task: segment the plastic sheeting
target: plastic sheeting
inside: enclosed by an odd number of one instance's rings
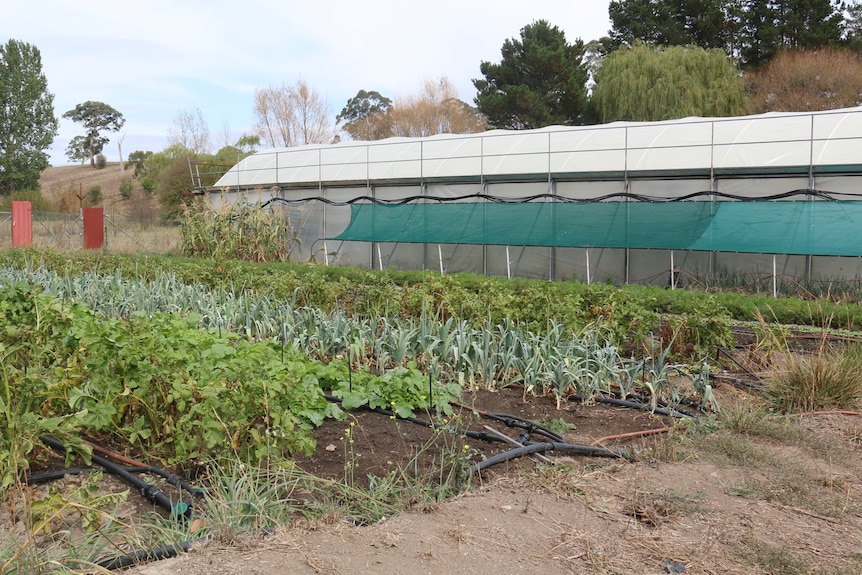
[[[347,142],[331,145],[312,145],[261,151],[241,161],[216,182],[215,188],[251,189],[255,187],[327,187],[388,182],[493,180],[582,179],[652,175],[779,173],[818,173],[859,171],[862,142],[862,107],[820,112],[798,113],[776,113],[730,118],[689,118],[659,122],[620,122],[591,126],[552,126],[540,129],[517,131],[497,130],[474,134],[440,135],[423,138],[393,138],[371,142]]]
[[[351,206],[351,222],[343,232],[332,239],[342,241],[564,247],[595,247],[844,256],[862,256],[862,202],[844,201],[705,202],[554,202],[501,204],[485,202],[442,204],[415,203],[398,205],[355,204]]]

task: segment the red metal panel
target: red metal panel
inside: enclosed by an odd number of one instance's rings
[[[12,247],[19,248],[30,247],[32,244],[32,211],[31,202],[27,201],[12,201]]]
[[[104,209],[101,207],[83,208],[84,240],[84,249],[101,249],[104,245]]]

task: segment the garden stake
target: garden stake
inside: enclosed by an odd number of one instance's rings
[[[433,394],[432,371],[432,367],[429,362],[428,375],[429,373],[429,414],[433,406]]]

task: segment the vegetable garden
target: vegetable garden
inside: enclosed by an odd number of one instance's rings
[[[210,520],[192,531],[194,512],[172,508],[142,536],[117,543],[108,533],[120,496],[98,498],[93,482],[101,472],[91,472],[71,496],[51,492],[35,500],[22,533],[0,541],[0,573],[113,568],[136,547],[157,548],[187,537],[217,536],[216,503],[219,489],[271,486],[270,497],[225,495],[226,500],[255,500],[262,507],[220,522],[234,531],[269,528],[274,520],[319,512],[321,503],[345,502],[358,520],[369,521],[398,511],[398,506],[369,496],[376,491],[402,492],[410,485],[432,501],[464,489],[494,462],[545,451],[633,459],[638,453],[566,441],[564,421],[555,426],[554,411],[570,406],[626,405],[657,417],[649,427],[714,420],[721,409],[714,393],[716,372],[726,368],[735,340],[734,327],[745,327],[764,356],[787,345],[788,333],[777,324],[805,324],[834,331],[858,328],[861,311],[854,301],[779,299],[739,294],[495,279],[420,272],[375,272],[293,264],[252,264],[235,260],[59,254],[51,252],[15,251],[0,253],[0,413],[5,422],[0,451],[3,495],[9,500],[26,491],[27,479],[56,466],[95,465],[98,445],[126,453],[188,481],[207,485],[208,495],[158,480],[173,506],[185,500]],[[402,464],[374,475],[360,473],[351,435],[361,412],[383,417],[397,427],[423,430]],[[546,398],[552,409],[542,422],[514,414],[497,414],[487,402],[494,393],[522,399]],[[341,456],[343,472],[327,494],[316,476],[301,470],[334,450]],[[852,388],[822,403],[784,404],[784,409],[852,406],[860,395]],[[487,417],[522,432],[515,448],[476,421]],[[305,495],[287,506],[277,487],[301,479]],[[83,518],[76,537],[55,527],[72,509]],[[341,435],[322,439],[325,426]]]

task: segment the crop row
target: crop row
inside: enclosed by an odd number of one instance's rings
[[[443,381],[474,387],[492,388],[516,384],[524,386],[525,393],[553,394],[559,402],[573,392],[589,401],[598,393],[613,394],[624,398],[636,391],[656,404],[660,401],[675,405],[687,394],[706,407],[714,402],[706,376],[694,377],[693,388],[683,390],[683,385],[693,385],[689,378],[679,378],[682,365],[669,362],[672,346],[663,347],[660,339],[651,339],[645,355],[623,355],[602,319],[577,332],[550,318],[544,331],[534,332],[506,319],[494,324],[489,321],[477,327],[451,316],[439,321],[429,312],[418,317],[351,317],[341,310],[324,311],[311,307],[297,307],[295,299],[286,301],[253,293],[228,291],[186,284],[170,273],[160,273],[150,280],[89,272],[78,276],[62,275],[40,268],[5,268],[0,275],[11,283],[27,282],[39,285],[60,298],[84,302],[103,317],[149,316],[159,313],[195,314],[197,328],[238,333],[250,340],[274,341],[323,362],[345,358],[353,368],[365,367],[377,375],[414,363]],[[688,317],[677,324],[677,334],[688,328],[697,338],[698,325],[688,325]]]

